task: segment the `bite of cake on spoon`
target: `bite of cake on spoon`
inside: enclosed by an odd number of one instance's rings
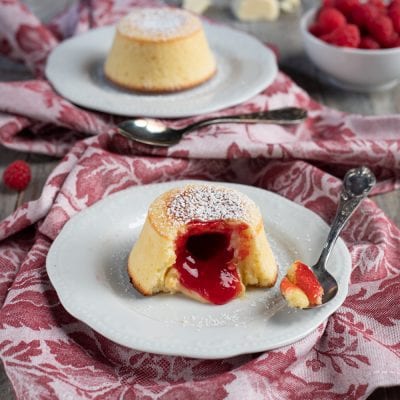
[[[313,272],[308,266],[300,261],[296,260],[289,268],[287,273],[280,283],[280,291],[288,303],[289,306],[293,308],[307,308],[323,304],[322,303],[322,299],[324,291],[322,286]]]

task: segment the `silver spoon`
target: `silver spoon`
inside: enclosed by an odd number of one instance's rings
[[[350,169],[346,174],[344,178],[342,191],[340,195],[339,205],[321,254],[315,265],[311,267],[323,288],[324,292],[321,305],[313,306],[308,308],[316,308],[324,305],[334,298],[338,290],[338,284],[334,277],[326,270],[326,263],[331,253],[331,251],[340,233],[353,213],[362,201],[368,194],[376,183],[376,179],[374,175],[368,168],[363,166],[355,169]]]
[[[211,124],[222,123],[267,123],[284,125],[287,124],[295,124],[304,120],[307,116],[307,110],[291,107],[260,112],[238,115],[223,116],[201,120],[185,127],[180,129],[169,128],[163,123],[157,119],[145,118],[141,118],[124,121],[118,124],[118,130],[120,134],[132,140],[143,143],[153,145],[167,147],[178,143],[184,134]]]

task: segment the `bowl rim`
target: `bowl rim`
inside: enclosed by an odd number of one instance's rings
[[[365,49],[346,47],[337,46],[329,44],[315,36],[309,32],[308,28],[311,24],[311,19],[315,16],[316,12],[321,8],[319,7],[313,7],[305,12],[301,17],[300,24],[300,28],[303,34],[310,40],[315,43],[337,51],[342,51],[348,53],[363,55],[380,55],[385,54],[400,53],[400,47],[389,48],[379,49]]]

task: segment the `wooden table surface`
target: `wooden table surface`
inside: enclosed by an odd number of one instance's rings
[[[378,115],[400,113],[400,85],[389,91],[369,94],[361,94],[344,91],[329,85],[322,74],[312,65],[305,55],[298,30],[299,13],[282,16],[278,21],[271,23],[262,22],[244,23],[235,20],[227,8],[213,6],[206,12],[207,16],[252,34],[264,42],[275,43],[280,49],[280,68],[309,93],[316,100],[330,107],[345,111],[367,115]],[[0,184],[0,220],[8,215],[25,201],[38,198],[48,175],[58,163],[58,159],[40,155],[22,153],[6,149],[0,146],[0,176],[3,172],[6,165],[16,159],[26,159],[32,167],[32,181],[27,190],[18,194],[9,191]],[[373,199],[400,228],[400,190],[377,196]],[[31,78],[28,72],[21,66],[11,63],[4,59],[0,58],[0,80],[6,81]],[[379,388],[370,396],[368,400],[389,400],[400,399],[400,387],[392,388]],[[0,367],[0,400],[14,399],[13,391],[3,370]],[[52,0],[46,0],[49,5],[45,8],[47,15],[51,14],[49,7],[56,6]],[[312,4],[312,0],[304,0],[303,9]]]

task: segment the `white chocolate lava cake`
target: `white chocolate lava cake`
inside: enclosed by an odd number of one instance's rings
[[[185,10],[165,7],[159,8],[137,8],[121,19],[117,25],[113,43],[106,59],[104,70],[106,77],[115,84],[131,90],[147,92],[170,92],[182,90],[194,87],[210,79],[216,73],[216,63],[207,41],[201,21],[198,17]]]
[[[180,292],[199,301],[215,304],[223,304],[244,294],[246,286],[270,287],[275,284],[277,277],[277,266],[265,233],[261,214],[256,204],[241,192],[215,184],[194,184],[170,190],[161,195],[150,205],[145,222],[139,237],[131,251],[128,262],[128,273],[135,288],[144,295],[152,295],[160,292],[175,293]]]

